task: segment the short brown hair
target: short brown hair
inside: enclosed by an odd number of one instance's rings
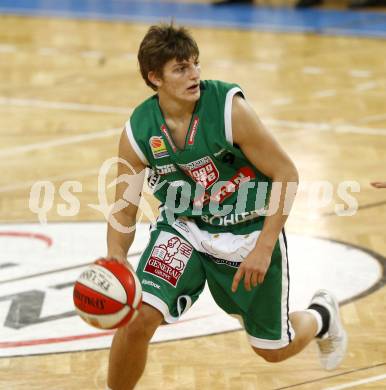
[[[175,27],[172,22],[171,24],[154,25],[150,27],[140,45],[138,53],[138,60],[141,74],[147,85],[156,91],[157,87],[148,80],[148,73],[153,71],[158,75],[162,76],[163,66],[169,61],[175,58],[177,61],[190,60],[192,57],[199,58],[199,50],[196,42],[187,30],[183,27]]]

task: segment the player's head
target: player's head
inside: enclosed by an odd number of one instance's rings
[[[147,85],[154,90],[159,91],[163,90],[172,91],[173,87],[179,97],[189,99],[198,92],[199,98],[199,87],[195,89],[195,85],[199,85],[199,67],[198,63],[199,51],[197,44],[188,31],[182,27],[176,27],[172,24],[167,25],[159,25],[151,26],[141,42],[138,54],[138,58],[141,74]]]

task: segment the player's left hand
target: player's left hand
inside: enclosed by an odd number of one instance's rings
[[[233,279],[232,288],[232,292],[236,292],[237,289],[240,282],[244,276],[244,285],[246,290],[251,291],[252,286],[256,288],[257,284],[262,284],[271,261],[272,252],[272,248],[261,245],[257,245],[255,249],[248,255],[240,265]]]
[[[381,182],[377,181],[379,182],[372,182],[370,183],[373,187],[378,188],[386,188],[386,182]]]

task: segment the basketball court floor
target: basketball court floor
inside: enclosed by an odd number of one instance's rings
[[[239,324],[216,307],[207,291],[178,324],[160,327],[151,343],[148,366],[137,389],[241,389],[245,390],[386,389],[386,190],[374,190],[369,183],[374,180],[386,180],[386,16],[385,10],[354,12],[330,9],[296,11],[290,8],[247,6],[216,8],[205,2],[130,1],[62,1],[0,0],[0,253],[0,389],[88,390],[105,388],[108,352],[112,333],[93,329],[75,315],[71,297],[73,282],[88,263],[105,254],[106,210],[112,202],[112,184],[116,167],[114,163],[120,132],[134,107],[152,93],[140,78],[136,58],[137,47],[150,24],[171,19],[188,26],[201,48],[202,79],[218,79],[239,83],[259,116],[293,158],[299,170],[302,186],[287,224],[291,273],[291,304],[294,309],[304,307],[315,289],[323,287],[333,290],[342,304],[342,316],[349,335],[349,351],[340,369],[330,372],[321,370],[314,342],[298,356],[280,364],[269,364],[254,355]],[[157,204],[145,190],[146,215],[139,215],[140,225],[129,257],[134,264],[147,242],[149,220],[157,216]]]

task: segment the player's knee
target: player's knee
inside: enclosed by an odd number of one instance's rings
[[[139,342],[146,341],[147,337],[146,336],[147,331],[146,330],[146,324],[139,315],[134,321],[122,327],[117,330],[117,335],[119,335],[120,339],[124,339],[126,342],[131,344]]]
[[[254,347],[252,347],[255,353],[261,357],[266,361],[272,363],[277,363],[282,361],[286,359],[286,357],[281,350],[274,350],[262,349]]]
[[[134,321],[123,327],[118,330],[121,331],[123,337],[131,341],[149,341],[158,327],[161,323],[163,319],[162,314],[157,310],[147,305],[143,305],[139,310],[138,314]]]

